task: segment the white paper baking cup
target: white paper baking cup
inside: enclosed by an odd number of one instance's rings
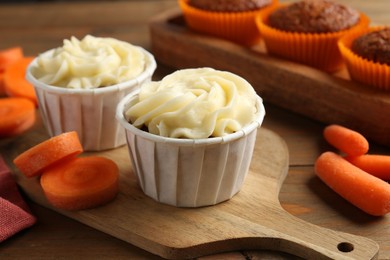
[[[127,121],[124,114],[136,100],[139,91],[134,91],[126,96],[118,105],[116,116],[118,120],[126,130],[127,142],[133,170],[141,188],[146,195],[159,202],[179,207],[198,207],[212,205],[231,199],[240,190],[248,172],[255,144],[257,128],[261,126],[265,113],[261,97],[257,97],[257,112],[255,121],[245,127],[241,130],[227,136],[203,139],[188,139],[168,138],[148,133],[135,127]]]
[[[149,82],[156,68],[156,62],[152,54],[139,47],[144,53],[146,57],[146,63],[144,72],[134,79],[114,85],[100,88],[90,89],[72,89],[48,85],[36,79],[31,72],[32,67],[37,66],[37,58],[27,67],[26,78],[34,87],[38,99],[39,109],[45,126],[50,136],[55,136],[65,132],[73,131],[77,131],[83,147],[85,151],[98,151],[115,148],[125,144],[126,142],[125,132],[115,118],[116,108],[120,100],[127,94],[133,90],[139,88],[144,82]],[[54,50],[49,50],[41,55],[50,55]]]

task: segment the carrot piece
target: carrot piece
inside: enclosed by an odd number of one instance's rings
[[[5,92],[8,96],[17,97],[24,97],[29,99],[37,105],[37,99],[33,85],[28,82],[25,78],[27,67],[35,57],[23,57],[10,65],[5,69],[4,74],[3,83]]]
[[[71,211],[92,208],[105,204],[113,200],[118,192],[119,169],[115,162],[105,157],[93,156],[88,157],[73,158],[73,159],[57,165],[43,172],[40,181],[43,190],[46,197],[51,204],[58,208]]]
[[[11,47],[11,48],[0,50],[0,72],[3,72],[6,68],[8,66],[23,57],[23,51],[21,47]]]
[[[370,154],[365,154],[365,155],[350,157],[352,156],[347,156],[346,159],[351,163],[357,167],[369,173],[370,174],[375,176],[384,180],[390,180],[390,156],[386,155]]]
[[[4,96],[5,95],[4,82],[3,84],[4,80],[4,72],[0,72],[0,96]]]
[[[350,163],[342,157],[332,152],[325,152],[319,156],[315,163],[315,173],[321,180],[342,197],[365,212],[375,216],[381,216],[390,212],[390,184],[372,175],[371,175]]]
[[[14,98],[9,97],[5,98],[1,98],[0,101],[0,137],[9,137],[14,136],[23,132],[30,128],[34,124],[35,120],[35,104],[28,99],[24,98]]]
[[[34,126],[36,119],[35,113],[33,113],[31,117],[29,117],[21,124],[17,127],[13,129],[13,130],[9,132],[9,136],[7,137],[12,137],[17,136],[25,132]]]
[[[14,62],[22,58],[23,58],[23,51],[21,47],[14,47],[6,49],[0,50],[0,95],[4,95],[5,93],[3,80],[4,76],[4,72],[7,67]]]
[[[367,153],[369,148],[369,144],[365,137],[359,133],[355,131],[340,125],[333,124],[326,127],[323,132],[324,137],[328,143],[332,145],[336,148],[350,156],[358,156]]]
[[[68,159],[75,156],[75,155],[80,154],[83,150],[78,137],[77,132],[71,131],[72,132],[63,133],[36,145],[17,156],[13,161],[16,167],[27,177],[31,177],[40,175],[46,169],[60,162]]]

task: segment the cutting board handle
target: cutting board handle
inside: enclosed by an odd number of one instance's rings
[[[282,209],[276,222],[274,227],[266,232],[264,237],[272,238],[266,243],[271,243],[270,249],[277,250],[289,253],[308,259],[374,259],[378,256],[379,246],[375,241],[367,238],[325,228],[311,224],[291,215]]]
[[[252,221],[251,230],[257,233],[252,237],[246,237],[226,239],[204,244],[178,251],[170,251],[171,257],[176,258],[198,257],[200,253],[206,255],[239,250],[270,250],[284,252],[307,259],[376,259],[378,255],[379,245],[374,241],[367,238],[325,228],[311,224],[291,215],[282,208],[280,211],[262,215],[261,225],[254,226]],[[242,222],[242,227],[246,229],[245,222]]]

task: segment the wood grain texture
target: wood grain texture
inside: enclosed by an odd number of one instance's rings
[[[309,117],[324,123],[335,123],[344,125],[362,133],[369,139],[383,145],[390,146],[390,114],[382,112],[390,110],[390,94],[385,92],[368,87],[338,76],[331,75],[313,68],[271,56],[266,53],[264,47],[260,44],[250,49],[224,40],[191,31],[186,26],[180,10],[174,9],[157,17],[151,24],[152,51],[160,62],[178,69],[193,67],[203,67],[207,66],[236,73],[249,81],[264,100],[292,111]],[[345,73],[339,72],[343,76]]]
[[[40,187],[38,178],[28,179],[15,170],[17,182],[31,199],[42,205],[99,230],[163,257],[173,259],[191,258],[234,250],[263,249],[282,251],[308,259],[348,259],[359,258],[370,259],[376,257],[379,249],[378,244],[369,239],[327,229],[307,223],[287,213],[280,205],[278,197],[280,188],[287,174],[289,159],[287,146],[281,138],[268,129],[260,128],[258,135],[250,171],[241,191],[230,200],[214,206],[198,208],[178,208],[158,203],[144,195],[140,189],[132,172],[128,152],[126,146],[116,149],[95,153],[88,153],[107,157],[115,161],[120,168],[120,193],[114,201],[104,206],[89,210],[75,212],[63,211],[52,207],[46,200]],[[33,131],[13,142],[13,150],[6,159],[13,158],[22,151],[48,137],[44,132]]]

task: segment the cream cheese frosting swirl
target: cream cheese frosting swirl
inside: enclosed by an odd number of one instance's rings
[[[179,70],[165,77],[160,82],[151,82],[142,86],[139,93],[137,102],[124,113],[128,121],[138,128],[147,127],[150,133],[166,137],[195,139],[224,136],[237,131],[254,121],[257,112],[256,103],[257,95],[252,86],[244,79],[229,72],[215,70],[211,68],[199,68]]]
[[[133,79],[139,75],[144,71],[146,62],[146,57],[140,48],[129,43],[112,38],[96,37],[87,34],[81,41],[74,37],[64,40],[63,46],[43,54],[38,57],[37,65],[32,72],[37,79],[49,85],[77,89],[88,89],[114,85],[129,80]]]

